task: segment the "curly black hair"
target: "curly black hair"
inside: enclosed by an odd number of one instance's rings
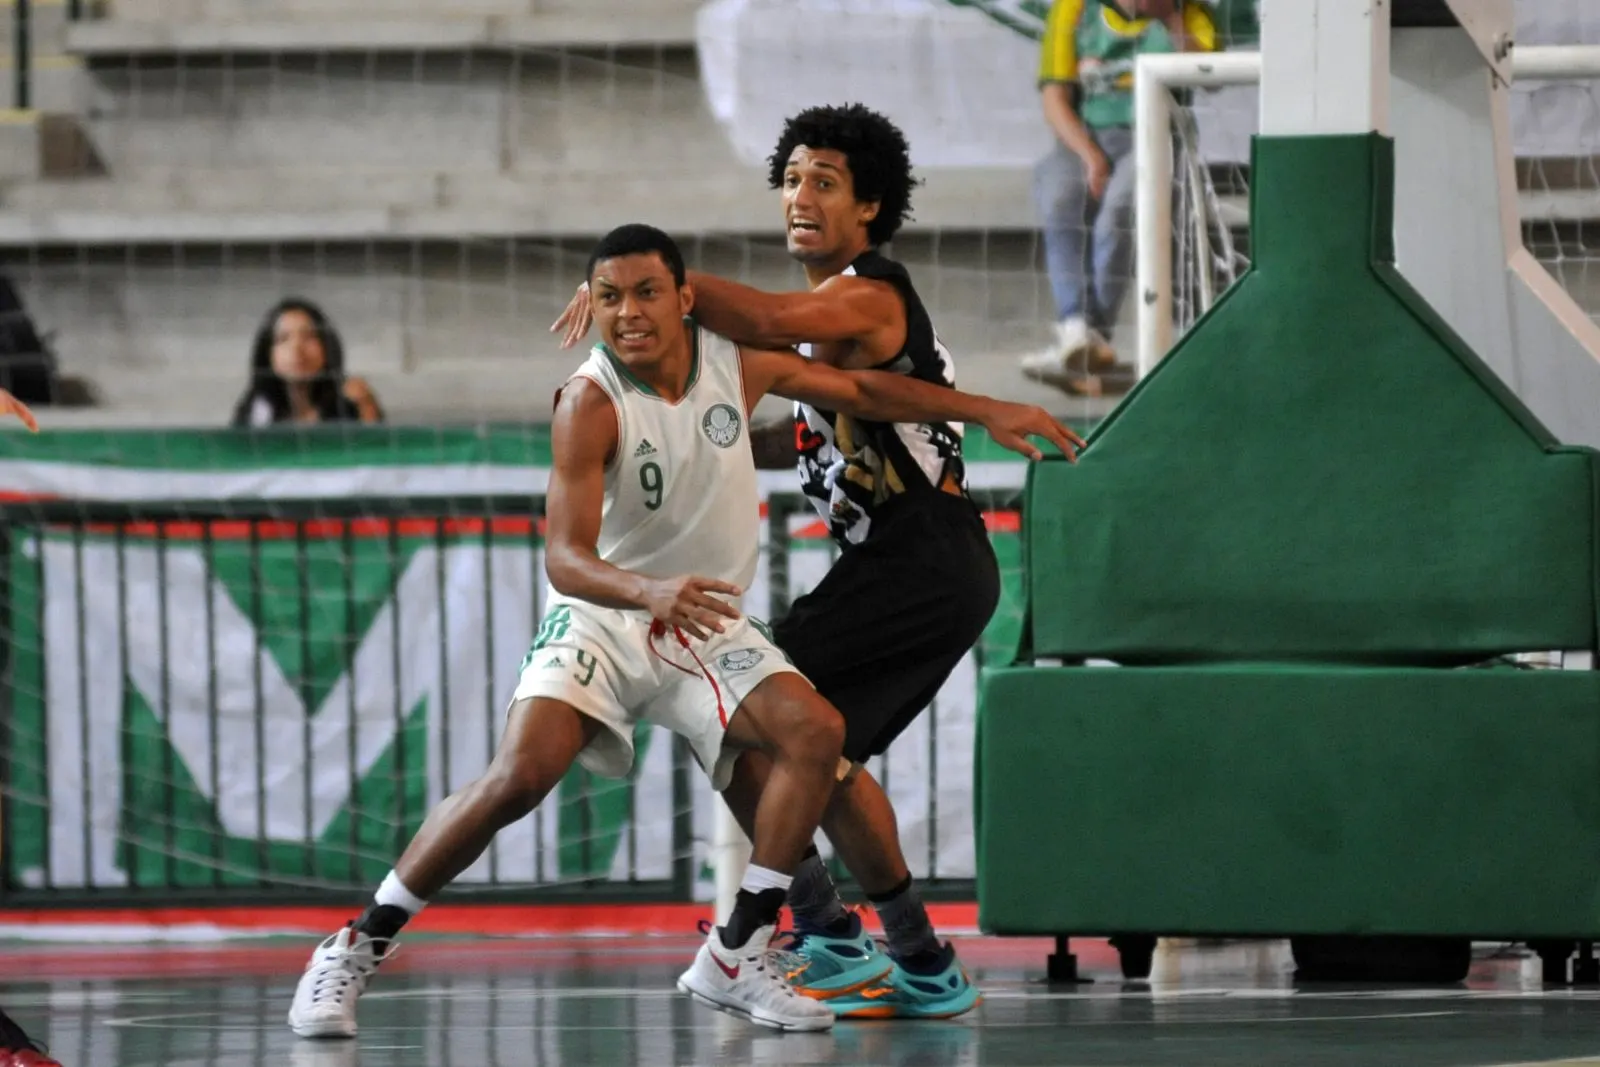
[[[904,134],[889,118],[860,104],[808,108],[786,121],[773,154],[769,158],[769,187],[781,189],[790,157],[796,146],[839,151],[846,157],[857,201],[879,203],[878,215],[868,224],[868,239],[874,247],[887,243],[911,216],[911,192],[918,182],[912,177],[909,146]]]

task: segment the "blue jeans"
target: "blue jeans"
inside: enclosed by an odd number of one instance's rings
[[[1036,165],[1034,183],[1035,202],[1042,221],[1047,269],[1060,321],[1079,316],[1107,338],[1116,320],[1131,275],[1134,246],[1133,217],[1135,174],[1133,130],[1124,126],[1090,130],[1092,135],[1111,165],[1111,174],[1101,200],[1094,200],[1089,193],[1086,171],[1078,157],[1058,141],[1051,152]]]

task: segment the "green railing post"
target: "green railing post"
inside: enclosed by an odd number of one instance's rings
[[[14,22],[13,61],[15,75],[14,108],[27,111],[31,105],[31,0],[14,0]]]

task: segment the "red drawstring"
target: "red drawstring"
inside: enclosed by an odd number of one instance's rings
[[[671,629],[678,642],[690,655],[699,669],[699,673],[710,685],[717,703],[717,710],[720,723],[725,730],[728,726],[728,719],[719,688],[713,676],[695,652],[687,638],[679,628],[675,626]],[[653,620],[651,625],[649,646],[652,653],[663,662],[674,668],[692,676],[697,673],[674,662],[661,654],[655,645],[655,639],[665,635],[667,631],[666,624],[659,620]]]

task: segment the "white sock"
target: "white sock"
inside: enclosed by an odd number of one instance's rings
[[[779,889],[788,892],[793,880],[792,876],[759,866],[749,865],[741,883],[741,889],[754,893],[770,889]]]
[[[426,907],[427,902],[413,894],[401,881],[396,872],[391,871],[380,885],[374,895],[375,904],[399,907],[406,911],[413,918]]]

